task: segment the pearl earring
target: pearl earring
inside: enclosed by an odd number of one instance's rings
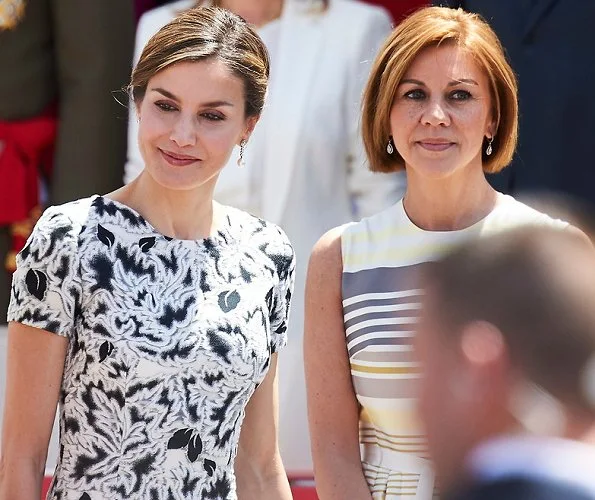
[[[486,149],[486,155],[489,156],[493,153],[492,143],[494,139],[493,137],[492,137],[488,139],[488,145]]]
[[[244,155],[245,149],[247,142],[244,138],[240,143],[240,148],[239,159],[238,157],[237,163],[238,167],[243,168],[245,165]]]
[[[392,137],[389,137],[388,143],[386,149],[387,153],[390,155],[392,155],[393,154],[395,149],[394,146]]]

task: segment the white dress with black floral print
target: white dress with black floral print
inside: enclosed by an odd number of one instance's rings
[[[9,310],[9,320],[41,328],[69,339],[60,403],[60,456],[48,498],[54,500],[92,500],[121,499],[164,500],[209,499],[233,500],[237,498],[233,467],[245,405],[268,371],[271,354],[286,344],[286,325],[295,265],[293,250],[280,228],[228,206],[224,225],[215,236],[199,240],[176,240],[161,235],[132,209],[99,195],[46,210],[23,251],[19,254]]]

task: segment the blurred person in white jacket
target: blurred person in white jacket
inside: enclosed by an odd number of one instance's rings
[[[280,225],[292,241],[297,257],[296,282],[288,335],[289,345],[279,365],[280,423],[280,446],[285,466],[289,472],[309,472],[312,468],[309,445],[302,349],[303,323],[303,296],[308,255],[315,242],[329,228],[376,213],[399,200],[405,188],[404,173],[379,174],[369,172],[360,136],[359,121],[361,94],[376,52],[391,29],[391,19],[383,9],[353,0],[231,0],[208,1],[180,0],[147,12],[140,19],[136,36],[135,63],[145,44],[156,31],[180,12],[198,5],[217,5],[237,13],[256,26],[271,55],[271,77],[265,110],[243,153],[244,168],[238,167],[239,147],[222,172],[214,195],[218,201],[250,212]],[[132,181],[144,167],[137,144],[138,123],[131,112],[128,140],[128,160],[125,171],[125,183]]]

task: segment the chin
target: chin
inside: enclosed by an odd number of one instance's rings
[[[455,173],[458,169],[450,165],[444,165],[434,164],[432,165],[425,165],[418,167],[411,168],[417,175],[417,177],[424,178],[431,180],[436,180],[445,179],[449,177]]]
[[[181,169],[177,172],[168,172],[169,169],[163,169],[163,171],[149,171],[147,172],[155,184],[164,189],[176,191],[187,191],[195,189],[209,182],[210,179],[204,177],[204,175],[197,175],[197,172],[186,171],[186,172]]]

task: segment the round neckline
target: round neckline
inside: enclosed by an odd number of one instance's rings
[[[145,217],[136,210],[126,204],[103,195],[97,194],[93,196],[93,201],[100,199],[106,204],[110,203],[120,210],[126,210],[130,212],[142,222],[147,227],[149,231],[153,233],[157,236],[169,242],[179,242],[189,244],[219,243],[222,244],[229,243],[231,235],[229,213],[228,207],[224,205],[220,205],[224,211],[224,215],[222,218],[224,224],[216,230],[214,234],[208,236],[203,238],[193,239],[185,239],[172,237],[164,234],[155,228],[151,223],[147,221]]]
[[[422,234],[433,235],[450,235],[463,234],[477,229],[483,225],[506,201],[507,203],[508,196],[501,193],[497,193],[497,201],[493,208],[485,216],[469,226],[460,229],[452,230],[427,230],[420,227],[411,220],[404,207],[403,198],[398,202],[397,206],[408,226],[415,231]]]

